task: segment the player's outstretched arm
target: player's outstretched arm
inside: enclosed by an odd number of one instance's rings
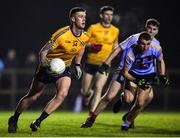
[[[104,63],[110,65],[112,60],[121,52],[121,48],[120,47],[116,47],[111,53],[105,61]]]
[[[103,64],[99,67],[98,71],[102,74],[105,74],[103,73],[108,74],[110,70],[110,66],[111,62],[118,54],[121,50],[121,48],[120,47],[116,47],[109,56]]]
[[[161,57],[158,63],[159,69],[160,79],[163,85],[166,87],[170,84],[169,80],[166,74],[165,73],[166,71],[165,70],[166,66],[165,68],[165,64],[162,54]]]

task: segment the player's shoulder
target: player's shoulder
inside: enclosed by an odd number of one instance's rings
[[[134,46],[132,46],[126,50],[126,53],[127,57],[131,58],[135,57]]]
[[[155,50],[158,51],[162,50],[162,47],[160,45],[153,43],[151,43],[151,47]]]
[[[82,34],[88,37],[89,37],[89,33],[88,35],[87,31],[82,30]]]
[[[138,39],[140,35],[140,33],[136,33],[136,34],[131,35],[131,37],[138,40]]]
[[[62,33],[62,34],[66,32],[70,29],[70,26],[66,26],[64,27],[63,27],[57,30],[56,33]]]
[[[112,24],[111,23],[111,28],[116,31],[119,32],[119,28],[115,26]]]
[[[131,44],[133,44],[137,42],[139,37],[140,33],[138,33],[130,35],[127,39],[128,41],[132,41],[135,42]]]
[[[158,45],[160,45],[160,41],[158,40],[154,37],[152,39],[152,43],[154,43]]]
[[[70,26],[67,26],[63,27],[57,30],[52,36],[55,40],[56,39],[70,30]]]
[[[160,43],[157,39],[153,37],[151,42],[151,46],[156,50],[161,50],[162,48],[160,45]]]
[[[84,38],[82,39],[89,40],[89,36],[90,37],[88,33],[86,31],[82,30],[82,35],[80,35]]]
[[[92,24],[88,27],[91,28],[96,28],[100,27],[100,23],[94,23],[96,24]]]

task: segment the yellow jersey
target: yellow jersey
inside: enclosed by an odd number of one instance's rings
[[[102,50],[97,53],[88,52],[87,55],[87,63],[91,64],[100,65],[103,63],[110,54],[112,52],[113,48],[115,48],[118,44],[119,29],[114,26],[111,23],[110,27],[106,28],[101,25],[101,23],[97,23],[90,26],[87,31],[90,38],[88,43],[93,44],[101,44],[102,46]]]
[[[75,36],[72,32],[70,26],[66,26],[56,31],[52,36],[51,40],[50,40],[53,45],[52,44],[52,48],[53,50],[47,54],[47,58],[49,59],[56,58],[60,58],[65,62],[66,66],[70,66],[73,59],[80,50],[85,47],[85,45],[89,39],[87,32],[83,31],[82,30],[82,34],[79,36]]]

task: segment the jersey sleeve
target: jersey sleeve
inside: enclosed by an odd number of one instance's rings
[[[137,39],[133,36],[128,37],[126,40],[125,40],[119,44],[119,47],[123,50],[124,50],[128,48],[132,45],[136,43],[137,41]]]
[[[129,70],[130,68],[131,70],[132,64],[133,66],[134,60],[135,60],[133,55],[129,49],[126,54],[125,61],[126,68],[127,66]]]
[[[90,39],[91,36],[93,31],[93,27],[91,25],[87,30],[87,32]]]
[[[113,49],[117,47],[118,46],[118,42],[119,34],[120,33],[119,29],[117,29],[117,33],[116,37],[114,41]]]
[[[117,33],[116,37],[115,42],[118,42],[119,34],[119,29],[117,29]]]
[[[61,38],[62,35],[68,31],[70,27],[68,26],[64,26],[66,27],[61,28],[54,33],[51,38],[50,41],[52,45],[52,48],[55,49],[57,48],[60,42]]]
[[[57,39],[51,38],[50,43],[51,41],[52,47],[51,45],[52,49],[56,49],[58,46],[58,44]]]
[[[160,59],[163,58],[162,48],[158,49],[156,52],[156,56],[158,60],[162,60]]]

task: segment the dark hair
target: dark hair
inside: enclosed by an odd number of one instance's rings
[[[160,23],[158,20],[151,18],[147,20],[146,23],[145,27],[147,27],[149,25],[157,26],[159,29]]]
[[[104,6],[100,8],[100,14],[102,14],[106,11],[110,10],[110,11],[114,12],[114,8],[111,6]]]
[[[139,41],[143,39],[147,41],[152,39],[151,35],[147,32],[143,31],[145,32],[141,32],[138,39],[138,42],[141,42]]]
[[[69,12],[69,17],[71,18],[75,13],[79,12],[83,11],[81,12],[86,12],[86,10],[80,7],[76,7],[72,8]]]

